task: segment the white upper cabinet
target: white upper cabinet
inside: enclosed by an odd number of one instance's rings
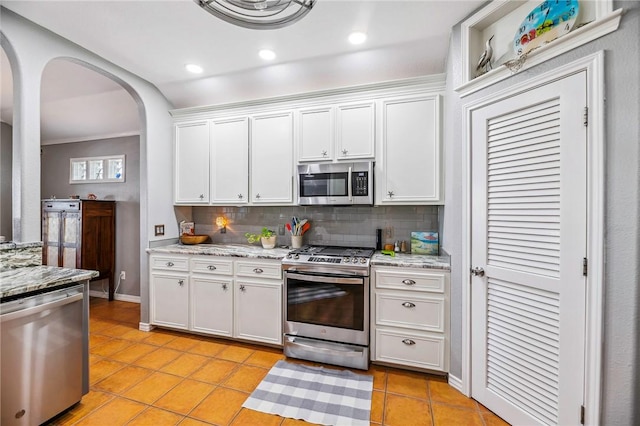
[[[348,160],[364,158],[373,158],[375,154],[375,102],[359,102],[357,103],[341,104],[336,107],[336,151],[335,156],[337,160]]]
[[[246,204],[250,201],[248,192],[249,184],[249,124],[247,117],[211,121],[211,204],[230,204],[237,205]]]
[[[396,204],[442,204],[441,184],[441,174],[440,95],[420,95],[382,100],[382,122],[379,130],[381,135],[376,167],[376,205]]]
[[[331,106],[300,109],[298,113],[299,117],[298,148],[299,146],[298,158],[300,162],[311,161],[321,161],[332,160],[334,155],[335,128],[334,125],[334,108]]]
[[[182,123],[175,125],[175,162],[174,181],[175,185],[174,194],[176,204],[207,204],[209,199],[209,124],[206,120],[196,122]]]
[[[252,204],[291,204],[293,200],[293,119],[291,111],[269,114],[251,116],[250,179],[251,183],[250,200]]]

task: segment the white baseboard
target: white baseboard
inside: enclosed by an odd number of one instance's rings
[[[462,384],[462,380],[460,378],[456,377],[449,373],[448,378],[448,383],[449,385],[462,393],[464,393],[462,389],[463,388]]]
[[[115,293],[114,298],[115,300],[135,303],[141,304],[141,300],[140,296],[135,296]],[[92,297],[104,298],[107,299],[109,295],[99,290],[90,290],[88,294]]]
[[[155,326],[148,323],[139,322],[139,330],[142,331],[148,332],[154,329],[155,327]]]

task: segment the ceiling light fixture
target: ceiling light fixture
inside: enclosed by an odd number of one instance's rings
[[[215,16],[225,21],[238,26],[253,29],[274,29],[287,26],[296,22],[306,15],[312,8],[317,0],[193,0],[205,10]]]
[[[367,38],[367,34],[360,32],[354,32],[349,35],[348,39],[350,43],[356,45],[361,44],[365,42]]]
[[[264,50],[260,50],[259,53],[258,53],[261,58],[265,60],[272,60],[276,58],[276,54],[272,50],[266,49],[262,49]]]
[[[203,68],[201,66],[194,64],[186,64],[185,66],[186,70],[190,72],[195,74],[199,74],[203,72]]]

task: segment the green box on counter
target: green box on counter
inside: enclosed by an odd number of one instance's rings
[[[422,231],[418,232],[411,232],[411,253],[414,254],[439,255],[439,243],[438,232],[431,232]]]

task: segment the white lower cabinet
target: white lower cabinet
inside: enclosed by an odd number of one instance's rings
[[[151,275],[151,321],[153,324],[181,329],[188,329],[189,323],[189,278],[187,273],[178,274],[176,273],[154,272]]]
[[[282,276],[279,260],[246,261],[214,256],[152,256],[150,260],[151,269],[150,278],[151,324],[159,326],[163,326],[218,336],[235,338],[278,345],[282,345]],[[177,266],[185,271],[165,270]]]
[[[235,337],[274,344],[282,344],[281,307],[282,299],[281,284],[266,282],[251,282],[247,280],[238,280],[235,289]]]
[[[415,368],[448,372],[449,344],[449,272],[443,271],[393,267],[375,267],[371,268],[373,281],[371,299],[372,361],[377,362],[395,364]]]
[[[190,282],[191,288],[191,330],[199,332],[229,337],[233,337],[233,280],[229,277],[210,277],[193,275]]]

